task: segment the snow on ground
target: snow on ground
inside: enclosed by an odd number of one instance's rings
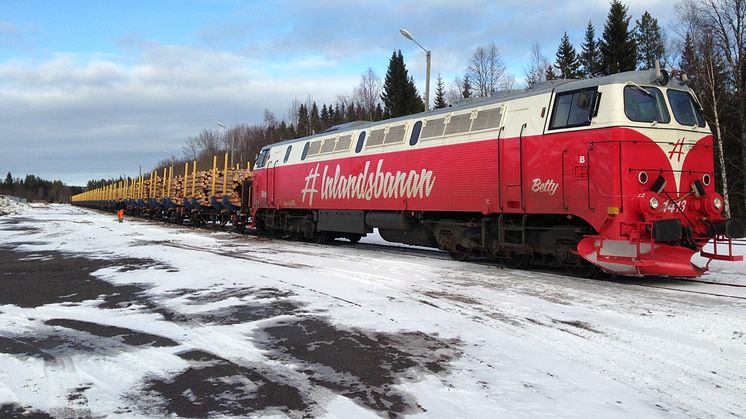
[[[8,196],[0,195],[0,216],[9,215],[16,215],[25,213],[30,207],[28,204],[21,202],[16,198]]]
[[[744,415],[746,386],[746,299],[697,293],[719,285],[695,283],[683,285],[677,280],[584,280],[551,273],[509,270],[486,263],[458,263],[437,252],[384,248],[374,243],[317,245],[168,226],[134,219],[118,224],[112,216],[60,204],[0,219],[0,417],[33,413],[57,416],[316,416],[334,418],[414,415],[421,417],[719,417]],[[712,263],[712,277],[727,277],[731,283],[746,283],[743,264]]]

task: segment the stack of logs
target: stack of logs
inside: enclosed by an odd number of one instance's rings
[[[232,205],[241,206],[240,192],[242,183],[251,179],[252,173],[247,169],[228,169],[227,171],[219,170],[200,171],[195,174],[189,173],[185,176],[173,176],[169,182],[168,173],[165,180],[157,173],[148,179],[144,179],[142,183],[142,193],[143,199],[154,198],[159,201],[165,197],[169,197],[174,204],[181,206],[185,197],[189,199],[196,198],[198,204],[207,207],[211,206],[210,197],[214,196],[218,202],[222,202],[224,196],[227,196]]]

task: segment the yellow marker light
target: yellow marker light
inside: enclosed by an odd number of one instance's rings
[[[619,207],[608,207],[607,210],[607,214],[610,215],[617,215],[621,212],[620,211]]]

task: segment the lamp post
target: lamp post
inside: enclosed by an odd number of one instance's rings
[[[174,164],[174,158],[175,158],[173,154],[171,154],[170,157],[171,166],[175,165]],[[168,158],[169,154],[165,149],[164,149],[159,150],[167,156]]]
[[[425,51],[426,55],[426,78],[425,99],[426,111],[429,110],[429,94],[430,78],[431,56],[431,51],[425,48],[413,38],[411,34],[407,30],[402,28],[400,32],[404,37],[412,41]]]
[[[232,134],[231,139],[230,160],[231,164],[230,162],[231,167],[233,166],[234,162],[234,137]],[[227,130],[228,130],[226,126],[220,122],[216,122],[218,123],[216,124],[224,129],[224,136],[227,136]]]

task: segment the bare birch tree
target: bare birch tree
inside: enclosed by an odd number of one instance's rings
[[[746,0],[703,0],[704,5],[700,9],[703,21],[706,26],[711,33],[714,41],[723,56],[728,75],[732,84],[739,131],[738,135],[741,147],[741,165],[743,188],[743,206],[746,207],[746,75],[746,63],[743,58],[746,51]]]
[[[367,120],[373,120],[373,116],[376,112],[376,108],[380,100],[382,83],[381,80],[369,66],[368,70],[361,75],[360,83],[353,93],[354,102],[362,109],[362,117]]]
[[[551,65],[548,58],[542,53],[539,42],[534,42],[531,47],[530,64],[525,68],[526,86],[529,90],[535,85],[546,80],[546,71]]]
[[[472,55],[469,65],[467,69],[467,73],[472,81],[479,96],[484,97],[489,97],[500,87],[499,83],[503,80],[506,75],[506,67],[503,62],[500,52],[494,42],[484,46],[479,46]]]

